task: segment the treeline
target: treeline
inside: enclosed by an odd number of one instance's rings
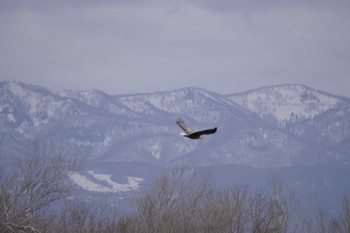
[[[315,233],[346,233],[350,233],[350,201],[346,196],[342,201],[342,210],[337,216],[332,216],[320,205],[311,216],[305,214],[293,192],[275,179],[271,179],[269,191],[252,191],[246,186],[234,186],[219,188],[212,183],[210,171],[205,169],[198,170],[181,167],[175,168],[159,177],[147,191],[140,194],[136,194],[129,199],[132,211],[128,213],[120,213],[117,207],[112,205],[107,201],[96,200],[87,202],[74,200],[69,198],[73,188],[69,179],[69,174],[78,168],[77,163],[62,152],[49,152],[44,148],[34,145],[22,159],[17,159],[13,169],[7,169],[6,165],[1,161],[0,174],[0,233],[22,233],[20,232],[51,233],[169,233],[276,233],[298,232]],[[58,208],[56,202],[61,202]]]

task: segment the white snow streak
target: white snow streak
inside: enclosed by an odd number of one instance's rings
[[[113,181],[111,175],[104,174],[100,174],[93,171],[88,171],[88,174],[92,176],[91,177],[85,176],[77,173],[73,173],[70,177],[73,182],[82,188],[89,191],[94,192],[124,192],[138,189],[140,184],[140,183],[144,179],[137,177],[133,177],[127,176],[127,183],[123,184]]]

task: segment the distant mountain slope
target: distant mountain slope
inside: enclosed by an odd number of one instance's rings
[[[35,138],[44,141],[52,141],[68,149],[77,156],[90,160],[122,162],[120,161],[140,162],[162,166],[180,162],[202,165],[237,164],[256,167],[283,167],[301,164],[315,164],[333,161],[348,161],[350,123],[348,99],[331,95],[300,85],[286,85],[262,88],[257,90],[225,96],[194,87],[164,92],[110,96],[98,90],[86,91],[65,91],[53,93],[44,88],[17,82],[6,82],[0,82],[0,132],[13,148],[26,144],[26,140]],[[184,118],[189,127],[195,129],[218,126],[218,133],[202,140],[192,141],[180,135],[181,129],[174,123],[178,117]],[[16,142],[16,146],[11,142]]]
[[[336,108],[339,104],[343,102],[343,98],[338,97],[324,92],[318,91],[303,85],[296,85],[284,85],[264,87],[254,90],[228,95],[227,96],[230,100],[251,111],[257,113],[261,117],[265,119],[272,120],[280,124],[286,124],[311,119],[331,109]]]
[[[350,102],[344,101],[335,108],[329,110],[315,117],[311,120],[303,122],[297,122],[289,126],[288,130],[294,134],[299,136],[309,141],[310,142],[314,142],[329,147],[339,155],[338,159],[350,161]]]
[[[348,98],[333,95],[322,91],[318,91],[307,86],[294,84],[295,85],[284,85],[265,87],[236,94],[226,95],[229,99],[257,114],[262,118],[272,122],[293,134],[299,136],[312,146],[321,148],[327,151],[326,147],[331,150],[339,156],[348,161],[350,160],[350,102]]]

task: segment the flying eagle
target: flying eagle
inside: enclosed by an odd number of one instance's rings
[[[176,122],[179,126],[184,132],[182,135],[191,139],[198,139],[202,138],[202,135],[213,134],[217,131],[217,127],[194,132],[187,127],[182,119],[178,119]]]

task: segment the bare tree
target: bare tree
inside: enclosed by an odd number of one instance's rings
[[[55,202],[63,199],[70,194],[72,187],[67,179],[71,171],[76,170],[76,164],[73,159],[60,151],[49,151],[46,146],[41,146],[34,142],[23,159],[17,158],[15,170],[12,174],[3,170],[0,176],[0,226],[1,232],[40,232],[40,229],[45,229],[46,225],[52,220],[51,216],[48,212],[49,207]],[[6,167],[6,164],[1,165]]]
[[[51,232],[64,233],[72,232],[73,233],[107,233],[120,232],[123,226],[122,223],[118,223],[123,219],[119,215],[117,207],[111,205],[109,200],[102,198],[93,198],[93,200],[83,201],[85,200],[66,200],[57,220],[55,226]]]
[[[243,233],[247,228],[249,219],[248,212],[248,193],[246,187],[233,187],[222,189],[215,187],[211,181],[211,174],[210,170],[206,169],[195,170],[184,167],[179,167],[170,171],[163,176],[159,177],[151,188],[133,201],[136,212],[131,217],[133,220],[129,227],[130,232],[187,232],[215,233],[228,232]]]
[[[344,230],[344,232],[349,233],[350,233],[350,201],[348,196],[345,196],[342,203],[342,217],[341,215],[342,222],[342,226]]]
[[[329,211],[326,211],[323,206],[319,203],[317,206],[316,213],[316,228],[315,232],[322,233],[335,233],[333,232],[340,233],[350,233],[350,203],[349,198],[348,196],[344,196],[342,203],[342,209],[341,213],[337,216],[335,216],[329,213]]]
[[[282,186],[280,182],[274,177],[273,177],[270,184],[270,193],[260,192],[256,193],[251,202],[251,211],[250,215],[252,220],[251,225],[251,232],[257,233],[261,233],[265,232],[273,233],[273,232],[277,233],[298,232],[299,227],[298,223],[301,219],[297,219],[298,215],[299,208],[299,203],[292,190]]]
[[[206,171],[199,172],[194,170],[183,167],[179,167],[170,171],[157,179],[152,187],[146,192],[132,201],[133,206],[135,207],[136,213],[133,217],[134,226],[132,228],[134,232],[150,232],[154,233],[159,232],[195,232],[196,224],[198,224],[197,217],[204,199],[211,192],[210,185],[210,174]]]

